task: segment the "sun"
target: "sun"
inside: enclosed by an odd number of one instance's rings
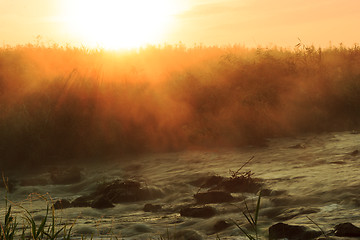
[[[101,47],[107,49],[123,49],[136,48],[146,44],[153,44],[161,42],[168,28],[171,27],[173,16],[176,12],[177,6],[174,0],[81,0],[73,0],[66,3],[68,25],[72,32],[82,43],[88,47]]]

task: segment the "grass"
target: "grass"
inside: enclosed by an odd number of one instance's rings
[[[28,165],[34,166],[58,159],[87,158],[102,156],[177,150],[196,147],[208,147],[239,146],[247,144],[262,145],[267,137],[292,135],[301,132],[341,130],[351,130],[359,127],[360,111],[358,107],[360,100],[360,49],[357,45],[347,48],[343,46],[325,48],[297,47],[293,49],[271,48],[249,48],[239,46],[221,47],[208,47],[200,46],[189,48],[180,45],[150,46],[135,52],[122,53],[55,46],[38,46],[28,45],[12,48],[0,48],[0,151],[2,158],[0,164],[1,168]]]
[[[73,225],[71,226],[69,230],[66,230],[66,225],[60,228],[61,229],[56,229],[58,225],[55,221],[55,212],[53,208],[52,220],[49,224],[47,221],[49,211],[49,207],[47,207],[46,214],[39,224],[37,223],[32,215],[28,210],[24,209],[26,213],[23,217],[26,221],[26,225],[25,223],[20,230],[20,228],[18,228],[18,224],[16,218],[11,211],[12,209],[10,205],[5,216],[4,223],[3,225],[0,221],[1,230],[0,235],[0,240],[26,239],[40,240],[43,239],[49,240],[60,239],[67,240],[71,239],[71,232]],[[63,232],[62,236],[59,234]]]
[[[20,208],[24,210],[24,215],[21,217],[25,220],[23,225],[20,229],[17,219],[17,216],[14,216],[12,210],[12,206],[9,202],[7,195],[9,191],[8,184],[8,179],[2,173],[2,177],[5,188],[5,206],[6,212],[4,216],[4,222],[0,221],[0,240],[27,239],[40,240],[44,239],[49,240],[61,239],[66,240],[71,240],[71,233],[74,225],[73,223],[68,230],[66,224],[58,229],[61,223],[56,221],[55,213],[55,209],[53,205],[49,206],[48,203],[45,215],[39,223],[35,220],[32,214],[26,209],[20,206]],[[51,220],[52,221],[48,222],[49,213],[49,209],[51,209]]]
[[[260,206],[261,198],[261,190],[258,197],[256,206],[254,214],[253,212],[252,214],[246,202],[245,203],[246,211],[242,211],[243,215],[249,224],[251,228],[251,232],[240,226],[236,221],[232,220],[232,221],[241,232],[250,240],[259,240],[258,218],[259,216]]]

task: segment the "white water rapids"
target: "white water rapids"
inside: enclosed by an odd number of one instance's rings
[[[7,196],[13,203],[14,211],[18,213],[18,221],[21,226],[23,211],[20,205],[29,210],[36,219],[41,219],[46,211],[46,200],[36,200],[34,193],[55,199],[67,199],[72,200],[80,196],[89,194],[95,190],[98,184],[116,179],[135,179],[145,185],[160,188],[166,196],[153,200],[118,204],[113,208],[104,209],[82,208],[70,208],[56,211],[57,221],[71,223],[76,220],[72,235],[77,236],[94,234],[98,238],[117,237],[127,239],[158,239],[161,234],[181,232],[186,236],[186,231],[196,232],[202,239],[239,239],[246,238],[235,225],[218,232],[214,232],[214,224],[221,220],[234,220],[244,227],[248,225],[242,213],[245,204],[242,200],[230,203],[206,204],[217,209],[217,215],[208,219],[184,217],[179,214],[181,207],[194,203],[193,195],[200,189],[189,183],[202,177],[216,175],[230,177],[229,170],[236,170],[254,155],[253,160],[244,167],[243,171],[251,170],[256,178],[263,179],[264,188],[279,191],[278,195],[262,197],[259,220],[261,234],[265,239],[269,227],[277,222],[282,222],[316,228],[308,217],[324,229],[329,230],[339,223],[350,222],[360,227],[360,155],[355,152],[360,149],[360,134],[353,134],[348,131],[315,135],[306,135],[299,137],[270,139],[267,147],[254,147],[208,151],[188,151],[172,153],[151,154],[134,157],[128,157],[86,165],[80,164],[83,176],[80,182],[67,185],[54,185],[46,183],[50,173],[41,170],[20,176],[15,174],[14,178],[23,179],[38,179],[42,184],[31,186],[17,186],[15,191]],[[232,196],[246,196],[246,202],[251,209],[256,204],[257,194],[237,193]],[[143,208],[146,203],[158,204],[162,206],[162,210],[158,212],[144,212]],[[1,222],[3,218],[5,201],[1,201]],[[0,188],[2,200],[5,198],[4,190]],[[32,192],[33,200],[28,199]]]

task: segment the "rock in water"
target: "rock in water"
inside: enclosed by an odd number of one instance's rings
[[[91,205],[91,198],[86,196],[82,196],[77,198],[71,202],[71,207],[90,207]]]
[[[230,193],[222,191],[208,191],[210,192],[198,193],[193,196],[198,204],[217,203],[221,203],[233,201],[234,199]]]
[[[101,209],[110,208],[114,207],[114,206],[110,200],[107,197],[103,196],[99,196],[101,197],[97,197],[92,203],[91,206],[92,208]]]
[[[57,209],[63,209],[71,207],[71,203],[66,199],[60,199],[62,200],[57,200],[54,204],[54,208]]]
[[[130,180],[122,181],[116,180],[99,188],[93,195],[96,196],[104,196],[108,198],[112,203],[119,203],[139,201],[154,199],[162,196],[162,192],[159,190],[148,188],[143,188],[139,182]]]
[[[215,232],[219,232],[226,229],[227,228],[231,226],[231,224],[224,220],[219,220],[221,221],[218,221],[214,224],[213,229]]]
[[[350,153],[351,156],[355,156],[359,155],[359,150],[355,150]]]
[[[290,225],[282,223],[277,223],[269,228],[269,239],[272,240],[282,239],[295,240],[305,240],[303,239],[309,240],[314,239],[320,236],[321,232],[319,231],[307,230],[304,226]]]
[[[162,208],[162,206],[161,205],[145,204],[144,209],[143,207],[143,211],[148,212],[157,212],[161,210]]]
[[[176,240],[203,240],[202,236],[197,232],[193,230],[188,230],[184,229],[186,230],[181,230],[174,233],[173,238]]]
[[[199,218],[209,218],[215,215],[216,215],[216,209],[212,207],[206,206],[204,207],[187,207],[180,210],[180,212],[181,216]]]
[[[360,228],[357,227],[350,223],[343,223],[335,226],[335,236],[344,237],[360,237]]]
[[[255,193],[259,191],[262,185],[259,181],[259,179],[255,179],[249,176],[245,175],[239,175],[241,176],[232,177],[228,179],[226,179],[219,183],[215,189],[221,189],[231,193],[240,192],[244,192]]]

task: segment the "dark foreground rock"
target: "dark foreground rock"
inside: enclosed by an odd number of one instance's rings
[[[216,210],[215,208],[208,206],[204,206],[206,207],[187,207],[180,210],[180,214],[181,216],[199,218],[209,218],[216,215]]]
[[[242,176],[233,177],[225,180],[220,183],[215,189],[219,189],[224,190],[231,193],[242,192],[257,193],[260,189],[262,185],[259,181],[259,179],[256,179],[246,175],[240,175]]]
[[[350,223],[343,223],[335,226],[335,236],[342,237],[360,237],[360,228],[357,227]]]
[[[190,182],[191,185],[196,186],[202,188],[206,188],[211,191],[217,190],[220,191],[224,191],[232,193],[246,192],[253,193],[257,193],[263,185],[261,179],[253,178],[251,171],[245,172],[241,172],[237,171],[233,172],[231,177],[227,178],[215,175],[212,176],[202,177]]]
[[[77,198],[71,202],[71,207],[89,207],[91,206],[92,198],[88,196],[82,196]]]
[[[96,197],[99,196],[103,196],[110,200],[113,203],[118,203],[131,202],[149,200],[155,199],[163,196],[163,193],[158,189],[146,187],[146,188],[142,187],[140,183],[136,181],[130,180],[123,181],[119,180],[114,180],[116,181],[103,185],[92,195]]]
[[[93,208],[100,209],[110,208],[115,207],[109,199],[104,196],[100,196],[96,198],[95,198],[91,204],[92,209]]]
[[[228,222],[224,220],[220,220],[218,221],[214,224],[213,229],[215,232],[219,232],[224,230],[231,226],[232,225]]]
[[[143,211],[148,212],[157,212],[161,210],[162,208],[162,206],[161,205],[145,204],[144,209],[143,207]]]
[[[115,180],[115,181],[108,183],[103,184],[93,193],[89,195],[79,197],[72,201],[70,207],[89,207],[101,209],[106,208],[114,207],[113,204],[120,203],[150,200],[158,198],[164,195],[160,189],[148,187],[142,187],[140,183],[136,181],[129,180],[125,181]],[[155,211],[156,205],[151,211]]]
[[[359,155],[359,150],[355,150],[350,153],[351,156],[355,156]]]
[[[174,233],[173,235],[173,239],[178,240],[203,240],[203,237],[197,232],[193,230],[189,230],[185,229],[184,230],[180,230]],[[164,239],[166,239],[167,236],[166,235]]]
[[[193,196],[198,204],[217,203],[221,203],[233,201],[234,199],[230,193],[222,191],[208,191],[210,192],[198,193]]]
[[[291,225],[286,224],[282,223],[277,223],[269,228],[269,240],[285,239],[285,238],[289,240],[309,240],[314,239],[318,237],[322,234],[320,231],[309,230],[303,226]]]

